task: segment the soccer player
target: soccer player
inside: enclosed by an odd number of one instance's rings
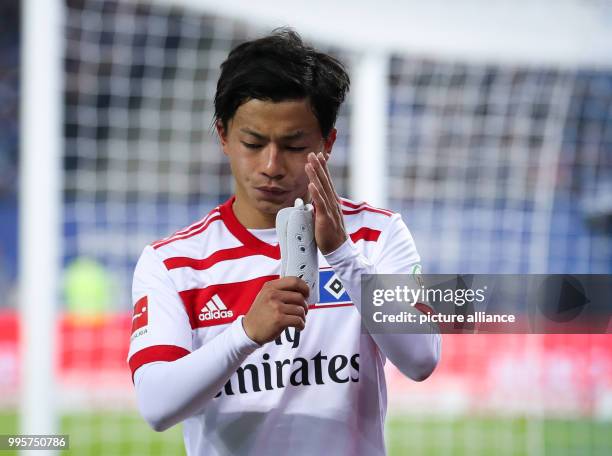
[[[136,266],[133,285],[134,314],[129,359],[141,415],[158,432],[183,421],[185,446],[189,455],[286,454],[384,455],[384,423],[386,408],[385,362],[388,357],[406,376],[421,382],[433,372],[440,355],[440,334],[371,334],[361,331],[360,275],[367,273],[409,273],[419,266],[420,259],[410,233],[399,214],[337,197],[327,165],[336,138],[335,119],[349,87],[349,78],[339,61],[304,44],[296,33],[286,29],[236,47],[222,65],[215,98],[216,128],[224,154],[229,158],[235,184],[235,195],[200,220],[171,236],[146,246]],[[309,287],[298,277],[280,277],[280,252],[274,226],[278,210],[293,205],[297,197],[315,205],[315,237],[319,252],[320,302],[307,306]]]

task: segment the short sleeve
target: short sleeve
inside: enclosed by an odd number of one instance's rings
[[[168,271],[151,246],[147,246],[141,255],[135,269],[133,281],[132,293],[133,311],[128,362],[133,376],[136,370],[143,365],[151,362],[162,361],[173,361],[190,353],[192,349],[192,331],[188,316]]]

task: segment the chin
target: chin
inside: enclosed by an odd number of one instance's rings
[[[257,209],[261,212],[274,215],[283,208],[293,205],[294,199],[290,198],[281,201],[272,201],[263,199],[255,200]]]
[[[255,193],[250,195],[252,204],[259,212],[267,214],[274,215],[280,210],[294,205],[296,198],[302,198],[306,203],[306,199],[295,192],[291,192],[278,199],[273,199],[263,198]]]

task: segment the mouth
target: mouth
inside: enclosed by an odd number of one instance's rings
[[[279,187],[267,186],[263,186],[261,187],[255,187],[256,192],[265,199],[276,201],[281,200],[290,192]]]

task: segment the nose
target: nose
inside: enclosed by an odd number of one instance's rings
[[[269,143],[262,152],[262,162],[263,166],[262,170],[262,174],[268,178],[277,180],[282,178],[285,174],[283,154],[279,149],[279,147],[272,143]]]

